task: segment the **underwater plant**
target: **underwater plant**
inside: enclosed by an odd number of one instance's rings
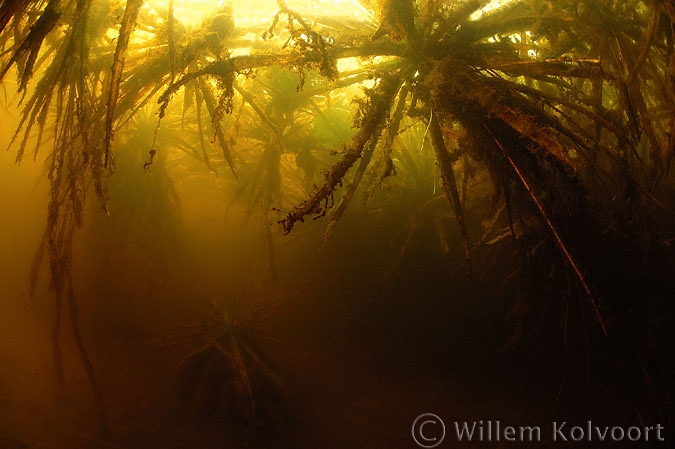
[[[272,319],[290,299],[285,297],[270,297],[263,294],[254,299],[248,293],[215,301],[208,301],[209,312],[201,322],[184,328],[170,341],[171,345],[185,346],[187,352],[177,366],[180,419],[194,420],[199,427],[209,428],[221,435],[239,444],[250,444],[276,447],[283,444],[283,430],[294,405],[293,389],[275,363],[290,353],[303,354],[301,350],[290,343],[272,335],[265,323]]]
[[[256,209],[269,243],[274,222],[288,235],[306,219],[328,218],[326,238],[331,235],[358,192],[369,198],[384,184],[416,190],[410,236],[431,210],[443,251],[451,251],[444,219],[454,216],[468,274],[478,247],[505,244],[519,263],[520,279],[533,279],[564,302],[565,318],[573,300],[582,320],[595,323],[582,332],[633,340],[633,334],[670,310],[664,290],[672,276],[674,178],[671,168],[675,147],[675,10],[671,2],[656,0],[513,0],[380,0],[356,4],[364,16],[338,19],[320,11],[296,8],[291,1],[278,0],[263,26],[236,20],[239,4],[216,7],[198,24],[184,24],[175,14],[173,1],[151,8],[139,0],[10,0],[0,5],[0,81],[15,73],[22,117],[13,139],[19,163],[32,144],[35,154],[49,141],[50,200],[46,230],[32,273],[36,274],[46,254],[57,305],[54,326],[54,359],[60,371],[61,314],[66,309],[96,396],[100,396],[93,368],[78,331],[76,302],[71,270],[73,236],[84,220],[84,203],[92,191],[108,215],[109,181],[115,174],[115,137],[145,108],[156,108],[155,138],[167,123],[187,123],[200,145],[142,146],[143,168],[151,170],[158,152],[183,151],[202,161],[207,174],[225,167]],[[232,333],[244,330],[215,305],[207,341],[188,357],[186,369],[199,371],[217,356],[220,375],[192,387],[230,389],[250,426],[256,411],[249,362],[267,371]],[[654,343],[650,340],[635,351],[649,354]],[[543,301],[544,315],[560,312]],[[409,236],[400,244],[403,255],[411,243]],[[209,141],[217,143],[221,154],[210,152]],[[483,236],[470,224],[484,222]],[[352,130],[343,126],[352,117]]]

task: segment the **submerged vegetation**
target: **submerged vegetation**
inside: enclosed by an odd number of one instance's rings
[[[209,303],[211,312],[206,320],[178,339],[188,339],[193,346],[178,367],[183,408],[188,411],[187,415],[202,426],[210,426],[215,429],[214,433],[222,432],[241,444],[261,442],[272,443],[281,436],[278,428],[285,410],[290,406],[291,389],[279,374],[279,370],[271,366],[264,351],[274,349],[278,352],[295,350],[280,339],[267,335],[263,327],[265,316],[269,316],[284,303],[282,299],[270,300],[266,298],[256,300],[240,297],[235,301],[230,300],[223,304]]]
[[[675,180],[671,166],[675,152],[675,8],[672,2],[657,0],[512,0],[382,0],[342,2],[342,16],[288,0],[225,4],[209,9],[201,21],[188,22],[176,12],[177,0],[154,4],[133,0],[5,0],[0,7],[0,80],[21,109],[20,123],[9,146],[16,150],[16,162],[47,152],[50,193],[47,224],[32,270],[33,286],[46,258],[56,302],[53,336],[55,366],[60,377],[62,316],[67,316],[98,404],[100,424],[106,428],[105,400],[79,328],[77,296],[72,274],[74,236],[85,220],[85,203],[98,201],[105,216],[131,212],[111,207],[118,183],[137,182],[138,214],[125,221],[131,226],[153,228],[142,220],[167,223],[166,210],[149,211],[142,202],[151,196],[165,199],[167,208],[178,209],[179,196],[163,165],[170,159],[182,161],[188,181],[194,175],[223,178],[261,230],[261,274],[276,277],[274,234],[294,234],[304,220],[325,218],[324,242],[335,235],[341,219],[357,199],[373,210],[398,207],[410,213],[395,255],[382,270],[385,279],[411,248],[416,234],[431,228],[442,252],[461,252],[466,276],[485,276],[484,255],[489,250],[512,259],[500,286],[514,291],[514,347],[535,341],[563,320],[566,339],[602,351],[617,344],[635,355],[641,376],[661,418],[671,406],[672,373],[660,364],[672,313]],[[250,344],[241,343],[242,324],[217,305],[201,332],[204,341],[185,357],[184,375],[190,379],[189,395],[211,397],[201,407],[216,407],[210,400],[235,401],[250,432],[257,429],[256,381],[279,393],[283,382]],[[136,164],[136,178],[116,180],[118,168]],[[143,176],[162,177],[160,190],[148,191]]]

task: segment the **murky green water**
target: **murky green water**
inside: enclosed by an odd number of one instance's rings
[[[550,426],[554,422],[628,428],[664,426],[663,442],[652,433],[654,448],[672,444],[672,308],[675,181],[673,177],[673,9],[667,4],[632,1],[353,1],[223,2],[15,1],[0,5],[0,63],[4,93],[0,113],[0,141],[11,147],[0,159],[0,342],[0,448],[272,448],[417,447],[413,422],[426,412],[444,420],[447,432],[439,447],[566,447]],[[545,428],[537,442],[508,441],[504,433],[458,442],[454,423]],[[440,439],[438,423],[431,423],[427,434]]]

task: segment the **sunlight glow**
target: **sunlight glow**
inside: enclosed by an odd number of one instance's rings
[[[362,65],[360,58],[354,57],[348,58],[342,58],[337,61],[337,70],[341,73],[360,69]]]
[[[473,13],[470,17],[471,20],[476,20],[480,19],[483,15],[488,13],[492,11],[503,7],[514,2],[516,0],[491,0],[487,5]]]
[[[209,16],[231,3],[234,13],[236,25],[242,27],[269,26],[274,16],[279,9],[276,0],[229,1],[225,0],[173,0],[174,16],[186,26],[196,26]],[[287,5],[289,9],[310,17],[348,18],[359,21],[373,21],[375,16],[373,12],[364,7],[358,0],[288,0]],[[147,0],[143,6],[153,14],[162,15],[157,11],[166,11],[169,3],[167,0]]]

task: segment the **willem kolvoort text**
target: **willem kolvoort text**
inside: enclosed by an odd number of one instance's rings
[[[651,426],[632,426],[628,427],[614,426],[594,426],[590,420],[583,425],[570,426],[567,422],[553,422],[546,437],[558,442],[575,441],[664,441],[664,427],[659,424]],[[516,427],[503,425],[498,421],[479,421],[475,422],[453,422],[457,441],[541,441],[543,432],[540,426],[522,426]]]

